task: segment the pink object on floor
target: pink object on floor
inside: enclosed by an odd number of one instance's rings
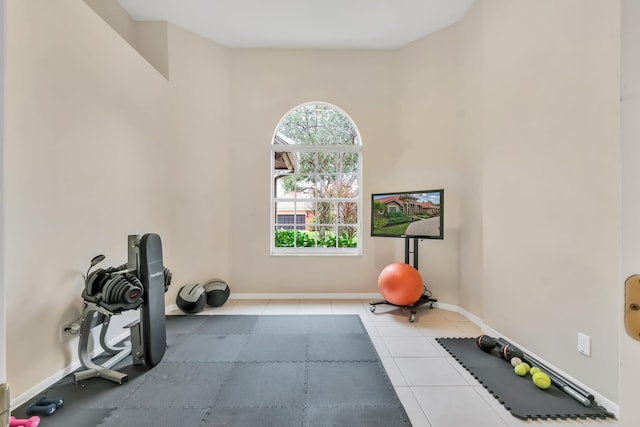
[[[10,418],[9,427],[36,427],[39,425],[40,421],[40,417],[36,416],[33,416],[28,419],[16,419],[15,417],[11,416]]]

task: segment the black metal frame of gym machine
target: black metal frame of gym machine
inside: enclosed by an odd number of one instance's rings
[[[375,313],[377,305],[385,304],[386,305],[391,305],[398,308],[410,310],[409,322],[414,323],[417,311],[417,307],[429,304],[429,308],[433,308],[437,299],[432,298],[424,292],[417,301],[409,305],[396,305],[386,300],[370,302],[370,312]],[[410,255],[413,255],[413,267],[418,270],[418,252],[419,237],[405,237],[405,263],[410,265]],[[410,243],[411,239],[413,242],[413,250],[411,250]],[[425,290],[426,292],[426,285]]]
[[[107,343],[106,336],[111,317],[129,309],[120,310],[116,303],[115,310],[98,303],[84,300],[81,319],[80,338],[78,348],[80,363],[85,369],[74,373],[74,383],[87,379],[98,377],[120,384],[128,381],[128,375],[110,368],[131,355],[134,365],[145,364],[150,367],[157,365],[163,358],[166,347],[166,334],[164,304],[164,282],[161,239],[157,234],[146,234],[141,237],[137,235],[128,235],[128,271],[135,273],[141,280],[144,290],[144,302],[135,308],[141,317],[126,326],[130,331],[129,341],[119,346],[112,346]],[[99,344],[104,353],[111,356],[100,365],[95,362],[89,352],[89,344],[92,336],[91,331],[93,325],[101,325]]]

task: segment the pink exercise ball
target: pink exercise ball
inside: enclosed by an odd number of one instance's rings
[[[417,302],[422,295],[424,290],[422,277],[417,269],[406,263],[392,263],[384,268],[381,272],[378,278],[378,288],[384,299],[388,302],[395,305],[411,305]]]

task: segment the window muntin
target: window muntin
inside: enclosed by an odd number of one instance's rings
[[[305,214],[300,214],[297,213],[293,214],[278,214],[276,222],[276,226],[280,229],[288,229],[305,230],[306,224]]]
[[[340,110],[328,104],[315,103],[303,105],[289,112],[282,120],[276,131],[271,147],[272,193],[272,219],[271,254],[332,254],[356,255],[362,253],[360,240],[362,219],[361,176],[361,149],[360,138],[354,123]],[[304,216],[304,228],[297,222],[295,227],[281,221],[281,215],[296,214],[296,220]]]

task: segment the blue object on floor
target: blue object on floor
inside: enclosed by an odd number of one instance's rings
[[[40,406],[47,406],[52,404],[56,405],[56,409],[60,408],[64,405],[64,401],[62,397],[56,397],[52,399],[48,398],[44,395],[39,397],[33,405]]]
[[[48,405],[33,405],[29,406],[26,410],[26,414],[30,416],[33,415],[48,416],[54,413],[57,409],[56,403],[52,403]]]

